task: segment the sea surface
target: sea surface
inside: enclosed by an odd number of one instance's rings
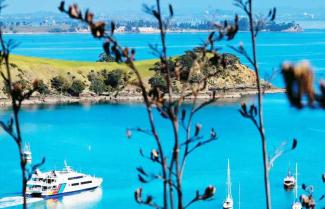
[[[99,104],[91,106],[85,105],[34,106],[24,108],[21,114],[23,138],[30,143],[35,163],[45,156],[47,161],[41,170],[62,169],[65,159],[75,170],[104,178],[102,189],[56,199],[45,200],[32,198],[29,208],[91,208],[134,209],[143,208],[134,202],[134,190],[140,186],[144,188],[144,193],[153,195],[160,202],[161,185],[159,181],[144,185],[137,180],[136,167],[141,166],[152,171],[159,171],[158,167],[152,165],[139,155],[140,148],[146,153],[155,148],[153,139],[143,134],[136,134],[129,140],[126,136],[126,128],[149,128],[145,108],[139,104],[122,104],[116,105]],[[245,101],[249,104],[257,102],[255,97],[249,97],[230,103],[217,103],[202,110],[194,119],[194,124],[199,123],[203,125],[202,133],[207,137],[212,127],[218,132],[218,140],[193,153],[187,164],[184,179],[185,202],[190,201],[195,195],[197,189],[202,190],[210,184],[217,187],[216,197],[211,201],[199,203],[191,208],[202,208],[200,209],[222,208],[222,203],[226,195],[226,180],[227,158],[231,159],[232,191],[236,208],[238,208],[239,195],[238,191],[240,183],[241,209],[263,208],[265,202],[263,178],[261,144],[258,133],[251,122],[241,117],[238,111],[241,101]],[[321,110],[306,109],[299,111],[290,107],[284,94],[265,95],[265,122],[269,153],[272,154],[281,143],[288,141],[288,148],[293,138],[298,138],[298,146],[295,151],[286,153],[276,161],[271,171],[271,182],[273,209],[289,209],[294,198],[293,193],[284,191],[282,182],[288,171],[289,164],[293,172],[296,161],[299,168],[299,182],[315,186],[315,198],[325,193],[325,187],[321,180],[321,174],[325,172],[325,112]],[[258,49],[259,65],[265,78],[285,60],[297,61],[304,59],[311,60],[318,81],[325,76],[325,30],[298,33],[260,33],[258,40]],[[7,35],[21,44],[12,53],[31,56],[82,61],[95,61],[101,51],[101,42],[94,40],[87,34],[51,34],[47,35]],[[19,196],[20,186],[20,172],[16,144],[1,130],[0,135],[0,208],[8,206],[20,208],[21,200]],[[200,44],[209,35],[204,33],[177,33],[168,35],[169,56],[178,55]],[[159,37],[155,34],[124,34],[118,36],[122,44],[137,49],[137,60],[154,59],[148,47],[148,43],[159,43]],[[169,148],[172,140],[170,124],[155,113],[157,123],[162,140]],[[248,47],[249,33],[240,33],[236,40],[229,43],[221,42],[222,50],[229,52],[228,44],[237,45],[241,40]],[[10,111],[1,109],[0,116],[1,120],[9,119]],[[284,86],[281,77],[278,73],[273,83],[279,86]],[[317,208],[325,207],[325,202],[317,202]],[[189,105],[182,107],[189,110]],[[247,62],[242,58],[243,64]]]

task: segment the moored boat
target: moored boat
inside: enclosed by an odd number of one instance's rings
[[[64,195],[75,193],[88,190],[91,190],[101,186],[103,179],[94,177],[85,174],[79,173],[71,169],[65,161],[65,168],[61,171],[57,171],[55,170],[48,172],[43,173],[38,170],[36,170],[31,179],[27,182],[27,186],[26,193],[28,196],[45,198]]]
[[[283,183],[284,187],[286,190],[290,190],[294,189],[296,183],[296,179],[295,178],[291,173],[290,168],[288,169],[288,173],[286,177],[284,178]]]

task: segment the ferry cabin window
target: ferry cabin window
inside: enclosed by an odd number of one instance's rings
[[[74,183],[70,185],[74,186],[78,186],[80,184],[78,183]]]
[[[83,176],[77,176],[73,177],[69,177],[68,180],[73,180],[83,178]]]
[[[93,182],[91,181],[84,181],[86,182],[81,182],[82,186],[84,184],[89,184]]]
[[[47,183],[49,184],[54,182],[56,180],[52,179],[47,179]]]

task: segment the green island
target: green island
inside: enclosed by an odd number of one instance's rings
[[[41,85],[41,91],[35,92],[29,100],[24,101],[24,104],[54,104],[77,103],[93,103],[104,102],[109,103],[138,102],[142,101],[141,91],[138,89],[135,76],[126,64],[117,63],[113,61],[109,62],[91,62],[69,61],[15,55],[11,55],[10,66],[15,80],[26,89],[33,84],[36,79]],[[216,57],[209,56],[203,57],[194,51],[188,51],[183,55],[169,59],[171,64],[177,65],[181,72],[181,78],[173,81],[175,89],[182,89],[182,79],[190,79],[190,83],[194,85],[201,78],[209,72],[214,71],[214,74],[209,81],[207,86],[197,98],[206,99],[211,97],[213,90],[219,99],[237,99],[243,96],[256,94],[256,88],[255,84],[256,78],[254,72],[240,62],[239,58],[231,54],[221,54]],[[163,80],[157,72],[159,60],[152,60],[136,61],[135,65],[139,71],[144,82],[149,87],[155,85],[162,89],[164,85]],[[6,93],[7,92],[2,81],[0,85],[1,90],[0,106],[7,106],[11,103]],[[277,93],[282,92],[284,90],[273,87],[269,82],[262,81],[266,93]],[[223,60],[223,65],[219,62]]]

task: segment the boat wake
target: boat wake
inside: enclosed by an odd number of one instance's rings
[[[40,204],[41,208],[55,209],[59,208],[63,209],[64,208],[92,208],[101,200],[102,196],[102,188],[98,188],[93,190],[81,192],[73,195],[68,195],[57,198],[44,199],[42,198],[33,198],[31,197],[27,198],[27,204],[30,204],[35,203]],[[6,197],[0,198],[0,208],[5,208],[19,206],[23,204],[23,197],[21,196],[10,196]]]
[[[24,204],[23,203],[23,197],[21,196],[14,196],[10,197],[6,197],[0,198],[0,208],[4,208],[16,206]],[[43,200],[43,198],[27,198],[27,202],[28,204],[38,202]]]

